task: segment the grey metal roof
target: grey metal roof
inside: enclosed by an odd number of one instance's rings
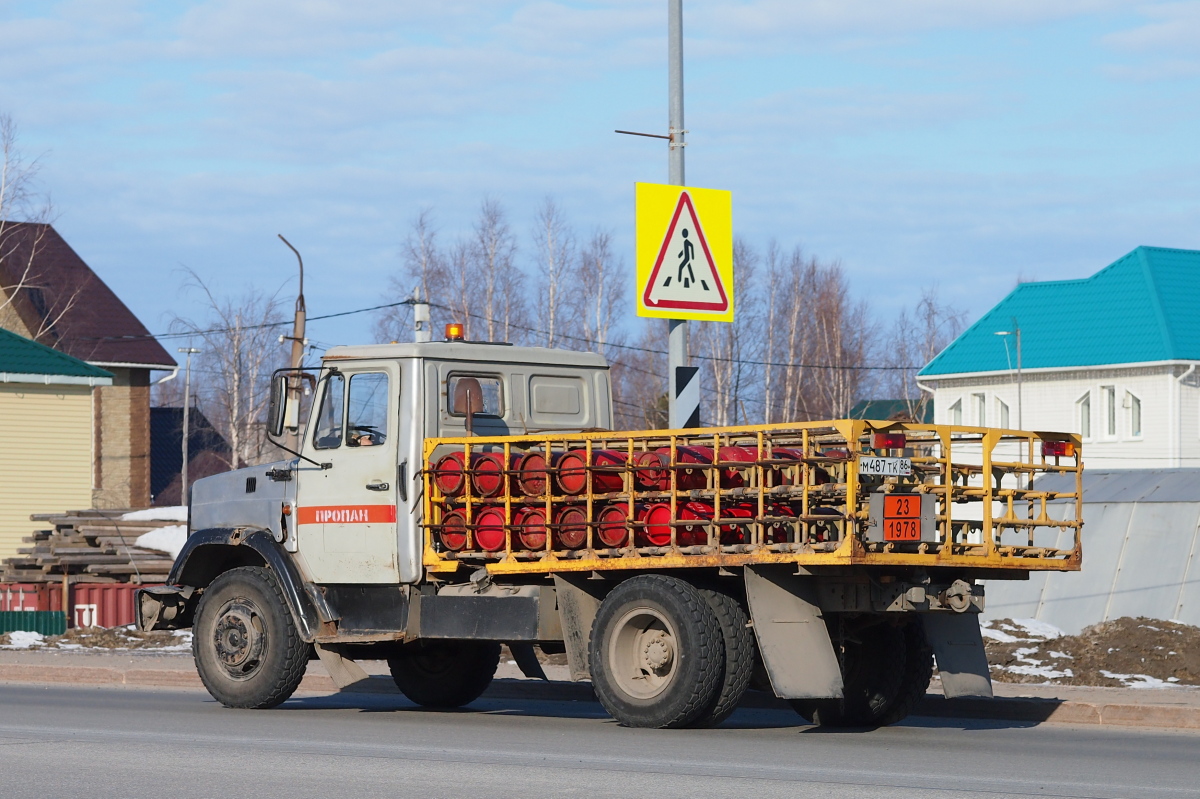
[[[1200,502],[1200,468],[1177,468],[1173,469],[1140,469],[1104,471],[1098,470],[1085,470],[1083,474],[1084,503],[1152,502],[1156,503],[1175,502]],[[1037,479],[1036,486],[1039,490],[1064,491],[1068,492],[1073,490],[1074,477],[1069,474],[1050,474]]]
[[[436,341],[424,343],[405,343],[370,345],[336,346],[327,350],[324,357],[330,359],[407,358],[419,357],[487,363],[529,363],[553,366],[577,366],[593,368],[607,368],[608,364],[604,357],[595,353],[537,347],[522,347],[490,343]]]

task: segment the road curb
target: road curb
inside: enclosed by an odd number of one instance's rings
[[[987,720],[1185,729],[1200,729],[1200,707],[1171,705],[1103,703],[1015,697],[945,699],[939,694],[927,694],[914,711],[914,716]],[[85,667],[49,665],[0,664],[0,682],[148,687],[203,688],[200,678],[194,671],[175,669]],[[581,683],[499,679],[493,682],[482,698],[499,700],[595,702],[595,696],[590,683]],[[344,690],[354,693],[395,693],[396,689],[388,676],[374,676]],[[790,709],[786,702],[763,692],[750,691],[741,703],[742,707],[761,709]],[[332,678],[319,674],[308,674],[298,689],[306,692],[331,693],[337,690]]]

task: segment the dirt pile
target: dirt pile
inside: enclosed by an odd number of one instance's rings
[[[1069,636],[1049,625],[1032,620],[1004,619],[983,623],[983,631],[993,679],[1000,682],[1121,687],[1160,687],[1165,684],[1200,685],[1200,627],[1153,619],[1127,617],[1087,627],[1077,635]]]
[[[36,633],[19,632],[0,635],[0,647],[28,649],[91,649],[124,650],[139,649],[169,651],[190,651],[191,632],[157,631],[146,633],[131,627],[103,628],[102,627],[70,628],[65,634],[58,636],[42,636]]]

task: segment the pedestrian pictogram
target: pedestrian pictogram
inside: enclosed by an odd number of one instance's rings
[[[637,187],[638,225],[638,314],[643,316],[714,321],[733,321],[731,206],[730,193],[726,191],[640,183]]]

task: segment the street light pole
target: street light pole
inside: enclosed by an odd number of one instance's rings
[[[192,355],[200,353],[200,349],[190,347],[186,348],[178,348],[178,352],[186,355],[185,366],[185,392],[183,406],[182,441],[181,448],[182,461],[181,476],[181,491],[180,500],[181,504],[187,505],[187,498],[189,471],[190,405],[190,364]]]
[[[668,0],[669,143],[668,147],[669,163],[668,184],[685,186],[684,155],[685,142],[683,92],[682,0]],[[669,319],[668,366],[669,389],[668,406],[669,427],[681,428],[687,425],[694,409],[680,405],[678,380],[680,367],[688,367],[689,333],[687,320]]]
[[[288,431],[288,447],[294,451],[299,449],[299,408],[301,401],[302,383],[299,373],[303,360],[304,349],[306,342],[305,336],[306,310],[303,290],[304,270],[302,257],[296,248],[281,234],[277,234],[280,239],[296,255],[299,265],[299,289],[296,301],[292,336],[291,359],[290,364],[292,371],[289,381],[289,400],[286,411],[285,426]]]
[[[1013,331],[996,331],[995,335],[1006,337],[1011,336],[1015,337],[1016,357],[1016,380],[1018,396],[1018,429],[1024,429],[1023,420],[1023,406],[1022,353],[1021,330],[1015,317],[1013,317]],[[1011,360],[1009,364],[1011,369]]]

